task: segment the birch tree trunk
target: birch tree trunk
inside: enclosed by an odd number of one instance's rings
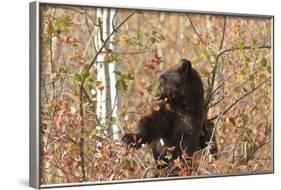
[[[111,116],[112,118],[116,118],[118,117],[117,112],[118,114],[118,104],[119,106],[118,98],[118,94],[116,90],[115,83],[116,85],[116,76],[114,72],[116,69],[117,62],[113,62],[115,63],[109,64],[110,83],[111,85],[110,92],[111,90]],[[116,10],[114,9],[110,9],[110,20],[109,24],[110,28],[110,33],[114,30],[113,26],[116,25],[117,20],[116,15]],[[116,140],[120,138],[121,129],[117,126],[115,122],[111,125],[113,135],[113,139]],[[111,42],[109,45],[109,49],[112,49],[113,51],[117,50],[118,46],[117,48],[118,44],[116,42],[114,46]],[[116,38],[117,37],[116,34],[112,37]]]
[[[116,63],[111,63],[105,62],[105,54],[100,54],[97,59],[98,64],[97,69],[97,80],[101,82],[105,89],[97,91],[97,99],[96,112],[99,119],[102,125],[98,128],[100,133],[107,136],[113,136],[114,140],[119,138],[120,129],[116,125],[111,123],[113,117],[116,118],[117,116],[117,94],[115,86],[116,81],[116,77],[114,72],[112,72],[116,70]],[[97,33],[95,37],[96,48],[100,49],[106,38],[112,33],[115,20],[114,17],[116,9],[97,8],[97,21],[100,25]],[[105,51],[108,49],[114,50],[113,44],[109,43],[105,45]],[[114,34],[111,39],[115,38]]]

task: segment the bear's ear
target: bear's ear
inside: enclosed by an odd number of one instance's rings
[[[186,59],[182,59],[181,62],[181,67],[180,69],[182,74],[184,75],[185,79],[188,79],[189,76],[192,68],[191,63],[190,61]]]

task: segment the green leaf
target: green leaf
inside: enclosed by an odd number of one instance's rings
[[[244,68],[240,71],[240,75],[245,75],[246,73],[245,69]]]
[[[240,41],[238,45],[239,49],[243,49],[245,46],[245,42],[244,41]]]
[[[116,75],[121,76],[123,74],[119,71],[113,71]]]
[[[250,62],[251,61],[249,57],[246,56],[244,60],[246,61],[244,62]]]
[[[153,37],[150,37],[150,40],[153,45],[156,41],[157,40]]]
[[[116,81],[116,85],[115,85],[117,90],[120,91],[122,91],[126,93],[128,89],[128,85],[126,83],[123,79],[120,79]]]
[[[247,123],[249,119],[248,115],[244,114],[243,113],[242,118],[245,125]]]
[[[109,54],[107,55],[106,55],[104,59],[105,63],[109,63],[107,64],[112,63],[119,62],[120,61],[119,56],[118,54]]]
[[[267,66],[267,70],[270,75],[271,73],[271,66]]]
[[[257,40],[256,39],[252,39],[253,45],[256,45],[257,44]]]
[[[112,123],[116,123],[117,120],[116,117],[111,117],[111,121]]]
[[[75,74],[74,76],[74,80],[78,82],[81,82],[82,80],[82,76],[79,74]]]
[[[125,75],[124,74],[122,78],[125,80],[134,80],[134,76],[132,74],[128,73]]]
[[[249,80],[252,81],[253,81],[255,77],[254,74],[252,74],[249,76]]]
[[[124,152],[123,155],[125,157],[127,157],[129,155],[128,152]]]
[[[255,88],[255,84],[252,82],[251,84],[250,82],[250,86],[253,90]]]
[[[82,75],[82,76],[84,79],[88,78],[90,74],[89,71],[84,71]]]
[[[134,76],[128,72],[127,74],[124,74],[119,71],[113,71],[116,75],[120,77],[120,79],[116,81],[116,84],[115,85],[117,90],[122,91],[126,93],[128,89],[128,86],[127,81],[132,80],[134,80]]]
[[[210,58],[212,54],[212,52],[211,51],[203,50],[202,54],[203,53],[207,58]]]
[[[128,37],[125,39],[125,41],[127,48],[130,48],[132,45],[131,39]]]
[[[267,65],[267,61],[265,57],[263,57],[260,62],[263,67],[266,67]]]

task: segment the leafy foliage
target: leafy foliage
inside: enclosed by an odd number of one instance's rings
[[[119,75],[119,79],[117,81],[115,86],[118,91],[122,91],[126,93],[128,90],[128,86],[127,82],[131,80],[134,80],[134,76],[133,75],[129,73],[125,74],[122,74],[122,73],[118,71],[114,71],[114,72],[118,77]]]
[[[270,48],[260,48],[259,46],[268,46],[267,40],[271,38],[271,21],[267,19],[261,19],[234,17],[227,17],[223,42],[222,40],[224,17],[220,16],[190,14],[194,29],[184,13],[168,13],[160,12],[155,14],[146,10],[133,16],[116,31],[116,38],[111,39],[108,43],[119,48],[114,49],[104,48],[99,54],[105,58],[103,63],[96,62],[93,67],[89,68],[97,49],[93,44],[93,38],[90,34],[98,28],[100,23],[95,22],[96,9],[88,7],[83,9],[75,7],[62,7],[50,5],[42,5],[41,25],[42,29],[41,78],[41,110],[40,114],[41,128],[41,184],[49,184],[88,181],[102,181],[147,178],[157,176],[162,177],[174,174],[181,176],[198,175],[223,174],[246,172],[263,172],[272,171],[272,148],[271,135],[272,129],[271,84],[272,56]],[[199,72],[203,80],[205,89],[207,118],[211,120],[206,130],[215,137],[206,142],[208,146],[192,155],[185,155],[173,161],[170,168],[157,168],[150,149],[146,146],[137,151],[124,146],[117,140],[113,140],[112,136],[102,134],[100,130],[106,130],[114,125],[125,131],[133,131],[140,117],[152,109],[157,111],[158,107],[151,103],[153,98],[157,94],[158,74],[177,63],[184,57],[188,58]],[[116,64],[117,69],[112,73],[116,78],[116,83],[112,84],[119,93],[117,106],[119,115],[108,118],[109,127],[102,124],[96,115],[97,92],[104,91],[108,86],[104,82],[97,79],[96,68],[102,64]],[[121,20],[127,16],[132,11],[120,10],[117,17]],[[217,145],[218,152],[214,154],[211,150],[214,145]],[[166,158],[170,159],[169,153]]]

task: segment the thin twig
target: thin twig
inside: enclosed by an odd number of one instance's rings
[[[186,15],[189,20],[191,26],[195,34],[196,34],[202,44],[203,43],[205,45],[207,45],[201,37],[197,31],[193,23],[190,15],[188,14],[186,14]]]
[[[85,12],[81,10],[84,10],[84,8],[83,8],[80,10],[70,6],[60,6],[61,8],[70,10],[71,11],[76,12],[80,14],[85,14]],[[86,12],[87,17],[91,20],[92,23],[96,23],[94,21],[94,19],[92,19],[92,17],[87,13]]]
[[[243,99],[258,89],[265,83],[271,79],[271,77],[269,77],[262,82],[256,87],[254,88],[250,91],[234,101],[229,107],[222,112],[223,116],[225,114],[238,103]],[[217,115],[208,120],[209,122],[217,118],[219,116]]]
[[[142,50],[140,51],[125,52],[113,52],[105,51],[101,51],[101,53],[103,53],[108,54],[106,53],[113,54],[130,54],[128,55],[137,54],[141,54],[148,53],[157,52],[154,50]]]
[[[218,62],[220,57],[224,54],[228,52],[231,52],[239,50],[245,50],[260,49],[258,48],[263,49],[269,49],[272,47],[269,45],[258,45],[256,46],[246,46],[239,48],[241,47],[235,47],[221,50],[216,56],[215,60],[217,61],[215,62]]]
[[[80,122],[81,126],[80,126],[81,128],[80,133],[81,135],[79,143],[80,156],[81,162],[82,177],[82,181],[87,181],[85,169],[85,165],[84,152],[83,147],[84,149],[84,136],[83,138],[84,132],[84,118],[83,101],[83,86],[80,86],[79,102],[80,110],[81,124]]]
[[[92,60],[90,64],[88,69],[90,69],[92,67],[96,60],[98,56],[102,51],[103,49],[106,45],[110,39],[117,31],[118,29],[119,31],[119,27],[120,29],[122,25],[134,15],[137,11],[135,11],[133,12],[126,17],[114,30],[110,33],[104,41],[102,45],[99,49],[95,56]],[[83,84],[85,80],[83,80],[82,83]]]
[[[213,89],[213,92],[211,94],[212,97],[224,84],[226,82],[231,78],[232,75],[233,77],[233,74],[231,74],[223,80],[217,87],[217,89],[216,87],[214,91]]]
[[[213,69],[212,73],[212,77],[210,85],[210,89],[209,87],[206,97],[206,101],[207,99],[205,106],[207,110],[206,110],[208,113],[208,106],[212,98],[213,93],[213,89],[215,84],[216,75],[218,67],[218,60],[216,55],[216,59],[215,66]],[[224,22],[222,30],[222,38],[221,38],[219,50],[221,50],[223,46],[225,33],[226,27],[226,16],[224,16]]]
[[[258,48],[265,49],[269,49],[272,47],[268,45],[266,45],[260,44],[262,45],[252,46],[246,46],[239,48],[240,47],[236,47],[225,49],[224,49],[218,52],[215,58],[215,62],[216,64],[212,72],[212,80],[210,86],[211,86],[208,91],[206,97],[206,102],[205,104],[206,108],[207,108],[211,100],[214,93],[213,92],[213,88],[215,80],[216,73],[217,67],[219,63],[219,58],[224,54],[228,52],[231,52],[239,50],[245,50],[250,49],[248,50],[256,49],[260,49]]]
[[[113,34],[117,32],[122,25],[134,15],[137,11],[135,11],[130,14],[114,29],[107,37],[104,41],[102,45],[97,52],[91,62],[88,68],[87,67],[88,72],[94,64],[95,64],[98,57],[102,52],[104,48],[110,39],[113,35]],[[86,96],[87,100],[91,103],[93,103],[87,93],[84,87],[84,84],[86,79],[84,78],[81,83],[80,86],[80,94],[84,92],[84,93]],[[80,105],[80,109],[84,109],[83,108],[81,105],[83,104],[81,98]],[[96,121],[98,122],[100,126],[102,126],[97,117],[96,116]]]
[[[266,133],[266,135],[263,139],[261,143],[253,148],[247,156],[246,160],[245,161],[247,162],[252,159],[258,150],[259,150],[265,145],[271,142],[270,139],[267,138],[269,137],[271,133],[270,132],[270,128],[267,128]]]
[[[217,105],[218,103],[219,105],[219,102],[223,100],[225,97],[226,96],[221,96],[223,97],[214,103],[208,106],[208,109]]]
[[[97,50],[95,43],[95,40],[93,34],[93,30],[92,32],[88,21],[88,19],[87,8],[85,8],[85,18],[87,29],[88,27],[88,32],[92,41],[94,49]]]

